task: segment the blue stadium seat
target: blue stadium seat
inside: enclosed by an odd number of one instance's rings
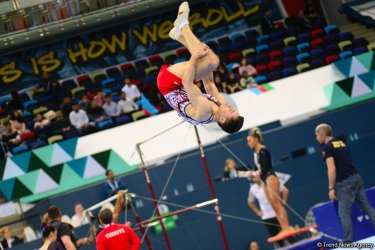
[[[43,140],[36,140],[38,141],[34,141],[30,143],[30,148],[33,149],[39,148],[47,145],[47,143]]]
[[[33,111],[31,110],[30,109],[39,107],[40,105],[37,100],[31,100],[29,101],[28,101],[24,103],[23,104],[25,109],[29,111]]]
[[[361,47],[353,49],[353,54],[356,55],[361,54],[367,52],[368,52],[368,51],[367,47]]]
[[[117,68],[119,67],[115,67],[107,69],[106,68],[106,73],[109,78],[114,78],[118,77],[122,75],[119,69]]]
[[[338,34],[338,36],[341,42],[342,41],[350,40],[350,41],[354,39],[354,35],[350,32],[349,31],[345,32],[342,32]]]
[[[314,49],[316,50],[312,50],[311,53],[310,53],[313,59],[323,59],[325,57],[325,53],[323,49]]]
[[[113,96],[112,99],[113,102],[117,103],[121,98],[120,96]]]
[[[62,82],[61,81],[61,85],[64,90],[68,92],[72,91],[70,90],[75,88],[78,87],[75,81],[73,80],[66,80]]]
[[[23,152],[29,151],[29,147],[26,145],[21,145],[23,146],[19,146],[12,149],[12,151],[14,155],[19,154]]]
[[[124,86],[125,85],[117,85],[119,86],[115,86],[112,90],[112,93],[117,93],[121,91]]]
[[[289,68],[294,67],[299,64],[298,63],[298,62],[296,58],[294,57],[289,57],[284,59],[283,58],[282,62],[285,68]]]
[[[233,44],[229,46],[229,51],[230,49],[231,53],[236,52],[240,52],[246,47],[242,44],[240,43],[236,43],[234,44]]]
[[[315,69],[326,65],[325,60],[321,59],[315,59],[317,60],[313,60],[310,64],[313,69]]]
[[[114,124],[113,123],[111,119],[110,119],[97,123],[97,126],[99,130],[103,130],[108,128],[113,127]]]
[[[311,51],[311,47],[309,43],[308,42],[304,42],[299,44],[295,47],[298,49],[299,53],[309,52]]]
[[[81,134],[80,133],[78,130],[73,130],[69,131],[63,134],[64,139],[67,139],[76,137],[80,137]]]
[[[179,58],[175,60],[174,59],[173,64],[177,64],[178,63],[188,61],[184,58]]]
[[[242,43],[246,42],[246,36],[245,38],[244,34],[240,33],[236,33],[236,34],[231,35],[231,39],[235,45],[235,43]]]
[[[248,40],[250,39],[248,38],[255,38],[259,36],[259,34],[257,30],[253,29],[251,30],[249,30],[244,33]]]
[[[308,32],[304,33],[301,33],[297,35],[297,37],[298,41],[302,43],[305,42],[309,42],[311,41],[311,37],[310,33],[306,33]]]
[[[221,38],[220,38],[217,40],[220,46],[223,47],[228,47],[233,44],[232,40],[228,37],[223,37]]]
[[[337,35],[335,34],[331,34],[333,35],[327,35],[324,39],[325,44],[329,45],[332,44],[338,44],[340,41]]]
[[[331,25],[324,27],[324,30],[327,35],[336,34],[340,33],[340,29],[335,25]]]
[[[300,53],[302,54],[298,54],[296,57],[299,63],[300,64],[305,63],[309,63],[311,61],[311,57],[309,53]]]
[[[269,34],[271,41],[275,41],[275,40],[283,38],[284,33],[281,31],[274,31],[276,32],[271,32],[273,33]]]
[[[288,47],[283,50],[283,55],[284,53],[285,57],[292,57],[297,55],[298,53],[297,49],[294,47]]]
[[[258,84],[266,83],[268,80],[266,76],[256,76],[258,77],[254,77],[254,81]]]
[[[154,82],[156,82],[156,77],[154,76],[150,76],[152,77],[147,77],[143,79],[142,80],[143,85],[144,84],[148,84]]]
[[[340,53],[339,56],[341,60],[351,57],[353,55],[352,51],[344,51]]]
[[[269,57],[267,56],[269,55],[258,55],[254,60],[257,66],[258,65],[264,65],[269,63],[270,61]]]
[[[145,59],[140,59],[142,60],[135,61],[134,63],[135,67],[136,65],[137,71],[144,71],[145,68],[150,67],[149,62]]]
[[[298,74],[297,70],[293,67],[294,68],[287,68],[282,71],[283,76],[286,77]]]
[[[268,35],[261,35],[263,36],[258,36],[256,39],[259,45],[264,44],[268,44],[271,40],[270,41],[270,36]]]
[[[102,84],[103,88],[110,89],[111,89],[116,86],[118,85],[116,80],[113,78],[108,78],[110,79],[106,79],[102,81]]]
[[[268,45],[260,45],[255,48],[258,54],[259,55],[264,54],[268,54],[270,51],[270,49]]]
[[[338,55],[341,51],[341,50],[338,46],[337,44],[333,44],[329,45],[325,47],[325,51],[326,55]]]
[[[367,39],[363,37],[359,37],[361,38],[354,39],[352,42],[354,48],[364,47],[368,47],[367,46],[369,43]]]
[[[206,42],[206,45],[212,49],[214,51],[219,48],[219,45],[214,41],[210,41]]]
[[[121,125],[132,122],[133,121],[131,117],[128,115],[123,115],[125,116],[121,116],[117,118],[116,119],[115,121],[117,125]]]
[[[284,78],[283,77],[282,73],[278,71],[277,72],[273,72],[268,75],[268,78],[269,82],[274,81],[280,79]]]
[[[285,46],[284,42],[280,40],[275,40],[277,41],[273,41],[270,43],[270,47],[273,49],[271,50],[281,50],[285,48]]]

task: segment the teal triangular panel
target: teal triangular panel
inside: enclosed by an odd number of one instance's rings
[[[40,170],[35,170],[33,171],[18,177],[18,180],[24,184],[32,193],[36,193],[35,192],[37,185],[39,177]]]
[[[52,167],[53,166],[63,163],[73,160],[73,156],[72,158],[66,151],[62,149],[58,143],[56,143],[55,145],[54,143],[54,148],[53,155],[51,163]]]
[[[358,75],[358,76],[370,89],[375,90],[375,71],[370,71],[370,72]]]
[[[54,144],[46,146],[40,148],[34,149],[33,152],[39,159],[45,163],[45,165],[50,166],[51,166],[52,159],[53,155],[54,148]]]
[[[15,182],[16,179],[14,178],[12,178],[1,182],[1,185],[0,183],[2,193],[6,196],[7,200],[12,200],[12,196]]]
[[[85,169],[86,165],[87,157],[84,157],[65,163],[69,166],[82,178],[84,178]]]
[[[89,156],[87,158],[85,171],[84,172],[84,177],[82,178],[87,179],[96,176],[100,175],[104,175],[106,171],[93,157]]]
[[[40,193],[57,188],[59,187],[57,183],[48,175],[42,170],[40,170],[37,185],[34,193],[36,194]]]
[[[351,57],[353,58],[352,61],[350,72],[350,76],[352,76],[362,74],[367,72],[369,71],[361,62],[360,63],[356,57]]]
[[[354,78],[354,82],[351,97],[354,98],[368,94],[372,92],[372,91],[361,79],[356,76]]]
[[[66,153],[74,159],[75,155],[76,147],[78,139],[79,138],[72,138],[72,139],[61,141],[57,143]]]
[[[372,51],[358,55],[355,56],[360,63],[369,71],[372,70],[372,63],[374,59],[373,56],[374,56],[374,52]]]
[[[332,63],[334,67],[340,71],[344,76],[349,77],[350,73],[351,66],[352,62],[352,57],[342,60],[336,61]]]
[[[19,154],[16,155],[11,158],[14,163],[21,169],[25,172],[28,172],[29,164],[30,163],[31,151],[29,151]]]
[[[10,179],[24,174],[26,173],[14,163],[11,158],[8,158],[6,164],[5,169],[2,180]]]

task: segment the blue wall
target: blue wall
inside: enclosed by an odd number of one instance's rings
[[[370,115],[375,109],[375,101],[321,116],[300,124],[267,132],[264,136],[264,144],[268,146],[274,158],[276,171],[287,173],[292,176],[286,185],[290,190],[289,205],[304,218],[309,209],[317,203],[328,201],[326,166],[322,160],[318,144],[315,140],[314,128],[321,123],[329,123],[333,128],[335,135],[347,135],[347,144],[351,151],[353,160],[359,171],[365,183],[366,188],[374,186],[375,166],[375,155],[372,150],[375,145],[375,117]],[[223,249],[215,215],[193,211],[179,215],[178,228],[168,232],[173,249]],[[200,157],[197,153],[189,156],[185,156],[179,161],[166,191],[168,202],[189,206],[210,199],[210,197]],[[214,184],[216,194],[219,199],[221,212],[227,214],[254,220],[260,222],[247,205],[247,199],[249,183],[246,179],[236,179]],[[222,217],[231,249],[245,249],[251,238],[259,241],[262,249],[272,249],[266,241],[268,236],[265,227],[257,223]],[[106,198],[102,188],[102,183],[92,187],[49,199],[26,214],[44,213],[50,204],[59,206],[64,214],[73,215],[73,204],[80,201],[86,207],[91,206]],[[206,154],[212,177],[222,175],[225,159],[232,156],[218,144],[206,146]],[[225,141],[227,146],[241,159],[247,164],[253,165],[252,158],[252,152],[246,144],[247,131],[238,135],[230,137]],[[168,163],[148,170],[157,197],[159,197],[174,163],[172,158]],[[150,197],[142,171],[122,177],[129,190],[141,196]],[[282,163],[279,159],[297,149],[309,147],[314,146],[316,153],[302,156]],[[144,199],[144,207],[138,209],[141,218],[146,219],[150,217],[153,211],[153,205]],[[150,237],[155,249],[165,249],[162,236],[154,234],[150,228]],[[297,224],[301,225],[305,223],[288,209],[289,220],[292,225]],[[193,183],[195,191],[188,193],[185,188],[187,183]],[[354,132],[358,134],[359,140],[349,141],[349,134]],[[88,232],[88,227],[78,229],[76,233],[85,236]],[[176,187],[180,194],[176,197],[173,191]],[[118,222],[125,222],[124,213]],[[127,217],[134,221],[133,217],[130,211]],[[204,209],[212,212],[213,208],[209,206]],[[169,206],[172,211],[180,209]],[[92,246],[81,249],[96,249]],[[148,249],[145,245],[141,249]]]

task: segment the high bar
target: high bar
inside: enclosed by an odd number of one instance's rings
[[[113,196],[108,198],[107,199],[100,202],[95,205],[92,206],[92,207],[85,209],[85,212],[91,211],[96,209],[100,207],[104,204],[112,201],[117,199],[118,194],[117,194]]]
[[[185,122],[183,119],[182,121],[181,121],[178,123],[166,129],[161,132],[154,135],[149,138],[142,141],[136,144],[137,147],[150,140],[155,138],[164,133]]]
[[[138,226],[140,226],[147,223],[148,224],[161,219],[175,215],[190,211],[198,208],[212,204],[218,202],[218,199],[217,198],[204,202],[188,207],[172,212],[168,214],[161,215],[161,216],[149,219],[136,224]]]

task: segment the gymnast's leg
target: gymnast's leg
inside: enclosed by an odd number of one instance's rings
[[[170,37],[178,41],[182,44],[191,52],[197,44],[201,43],[198,39],[193,33],[190,28],[188,20],[189,11],[189,7],[187,2],[185,2],[180,5],[179,14],[175,22],[175,26],[170,33]],[[219,64],[219,59],[210,49],[208,53],[205,57],[199,59],[196,70],[195,75],[195,80],[200,80],[207,75],[217,68]],[[187,62],[184,62],[169,66],[168,71],[182,79],[185,69]]]

